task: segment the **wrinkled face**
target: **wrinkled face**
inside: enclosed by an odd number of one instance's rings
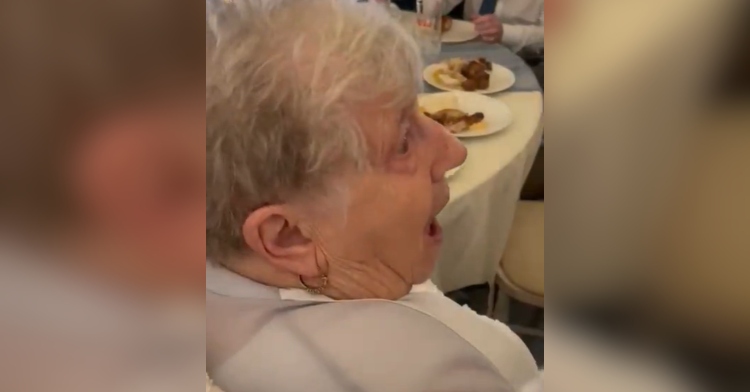
[[[99,261],[96,267],[130,285],[182,290],[203,288],[205,272],[205,114],[203,94],[180,94],[141,102],[106,113],[90,124],[74,151],[70,172],[73,197],[91,238],[106,244],[113,254]]]
[[[442,239],[441,229],[435,218],[449,200],[449,189],[445,179],[445,172],[463,163],[466,156],[466,149],[440,125],[412,108],[402,110],[362,109],[357,113],[370,149],[370,160],[374,168],[350,178],[345,222],[323,222],[319,229],[321,233],[320,243],[330,270],[331,280],[337,274],[354,276],[358,274],[370,275],[363,279],[398,280],[409,287],[427,280],[434,266]]]

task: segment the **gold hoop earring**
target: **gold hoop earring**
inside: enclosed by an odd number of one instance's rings
[[[300,274],[299,279],[300,282],[308,293],[314,295],[320,295],[325,288],[326,288],[328,283],[328,279],[327,275],[323,275],[320,277],[321,281],[321,285],[317,287],[312,287],[307,285],[304,281],[302,276]]]

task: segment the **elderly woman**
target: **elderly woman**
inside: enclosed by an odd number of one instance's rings
[[[207,367],[215,382],[227,392],[258,391],[517,391],[540,374],[523,342],[506,327],[455,304],[427,282],[439,252],[442,231],[436,217],[450,198],[444,174],[464,161],[466,149],[442,127],[418,112],[416,99],[421,85],[419,51],[412,40],[380,7],[341,0],[237,1],[211,8],[206,31],[207,187]]]

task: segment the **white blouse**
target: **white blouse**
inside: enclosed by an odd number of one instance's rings
[[[209,374],[228,392],[245,390],[270,391],[322,391],[472,391],[515,392],[539,380],[540,373],[531,354],[519,337],[503,324],[477,314],[468,308],[457,305],[430,283],[417,286],[405,297],[397,301],[374,300],[340,301],[298,290],[281,290],[258,284],[221,268],[208,265],[207,270],[207,363]]]

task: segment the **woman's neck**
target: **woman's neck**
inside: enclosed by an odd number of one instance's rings
[[[234,273],[262,284],[273,287],[286,289],[291,288],[304,288],[299,281],[299,277],[295,275],[277,268],[268,263],[262,261],[253,256],[244,256],[242,257],[234,258],[223,264],[223,267]]]

